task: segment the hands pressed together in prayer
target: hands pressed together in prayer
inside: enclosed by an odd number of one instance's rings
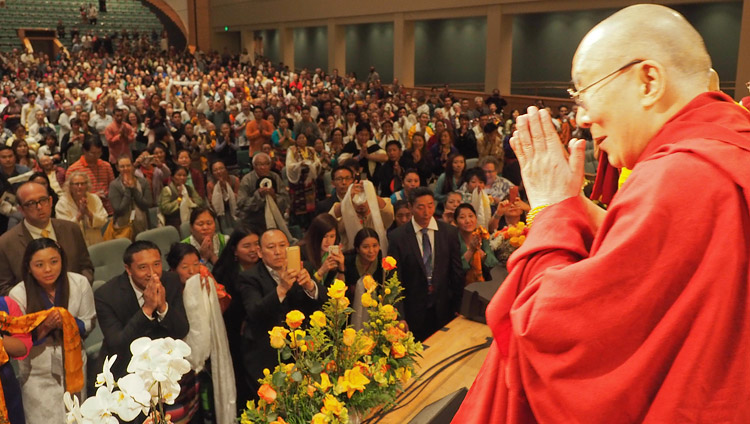
[[[152,316],[155,311],[163,314],[166,310],[166,298],[165,289],[158,276],[154,275],[147,285],[143,293],[144,301],[142,308],[143,312],[148,316]]]
[[[518,158],[527,195],[532,208],[545,205],[551,205],[579,195],[584,181],[584,163],[585,139],[572,139],[569,143],[570,154],[567,152],[561,142],[551,117],[546,110],[539,110],[533,106],[528,108],[528,113],[517,118],[516,129],[510,141],[512,147]]]

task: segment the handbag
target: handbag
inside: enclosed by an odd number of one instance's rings
[[[133,224],[130,220],[126,225],[119,228],[116,228],[114,224],[114,219],[111,219],[108,224],[104,232],[103,237],[104,240],[107,241],[119,238],[124,238],[128,239],[133,240]]]

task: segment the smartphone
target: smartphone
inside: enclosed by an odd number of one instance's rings
[[[287,271],[299,271],[301,268],[300,250],[299,246],[290,246],[286,248],[287,258]]]
[[[328,252],[332,254],[340,254],[340,246],[338,245],[332,245],[328,247]]]
[[[512,205],[517,200],[519,191],[518,186],[514,186],[510,188],[509,195],[509,201]]]

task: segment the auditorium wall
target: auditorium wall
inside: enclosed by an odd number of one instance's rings
[[[513,36],[513,55],[512,78],[514,83],[550,81],[562,83],[571,79],[570,72],[571,61],[580,40],[593,26],[616,11],[616,9],[516,15],[514,19]],[[742,2],[684,5],[671,6],[686,17],[702,35],[713,61],[713,65],[723,80],[730,81],[735,80],[737,64],[737,55],[742,12]],[[515,88],[513,94],[532,94],[558,96],[563,94],[565,89],[537,90]],[[734,91],[727,87],[727,91]]]
[[[380,76],[382,81],[389,83],[393,80],[393,44],[393,23],[369,23],[371,24],[348,25],[346,29],[346,72],[355,72],[358,78],[363,79],[368,75],[370,66],[375,66]],[[338,70],[342,75],[345,70]]]
[[[299,69],[306,68],[313,70],[319,67],[327,70],[328,66],[328,48],[327,27],[321,26],[319,27],[303,27],[294,29],[294,59],[295,67]]]
[[[470,18],[416,21],[415,26],[415,84],[420,85],[431,85],[449,83],[469,89],[476,89],[484,84],[486,37],[486,17],[472,17]]]

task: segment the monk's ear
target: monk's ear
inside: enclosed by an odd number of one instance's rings
[[[647,60],[637,65],[636,69],[639,87],[639,91],[642,107],[651,107],[663,97],[666,91],[667,85],[666,71],[663,65],[655,61]]]

